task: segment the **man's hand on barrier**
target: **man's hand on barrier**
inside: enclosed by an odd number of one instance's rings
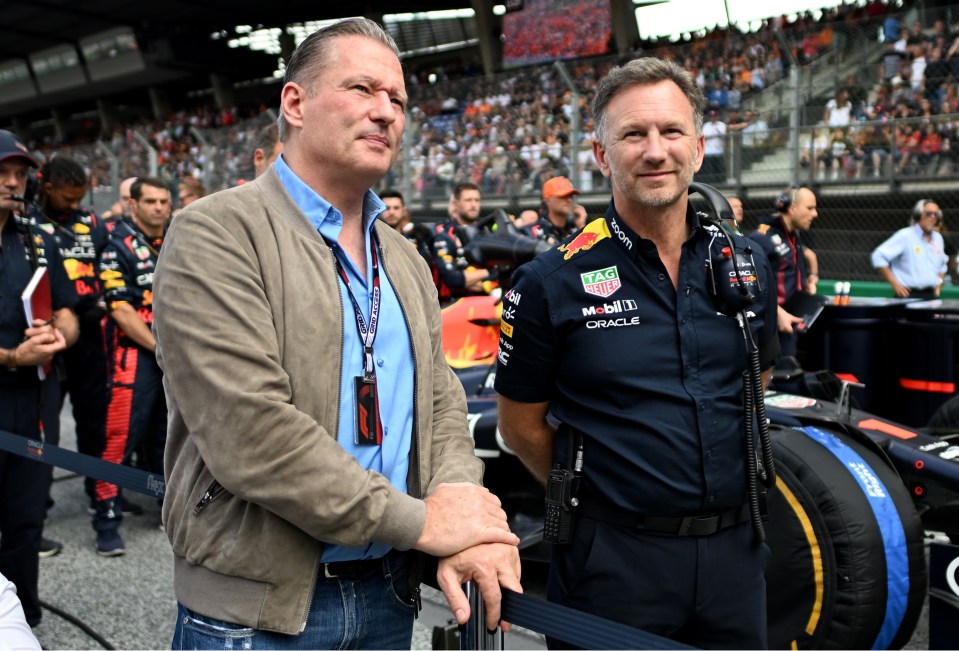
[[[465,625],[471,616],[469,602],[461,585],[471,579],[476,582],[485,603],[487,627],[501,626],[504,632],[509,630],[511,624],[500,620],[502,599],[501,586],[522,593],[522,588],[520,583],[521,569],[518,547],[504,544],[482,544],[440,560],[438,565],[437,580],[458,623]]]
[[[510,531],[506,516],[499,499],[486,488],[471,483],[443,483],[424,500],[427,510],[425,527],[414,548],[438,557],[450,556],[476,545],[487,543],[502,543],[508,545],[518,545],[520,539]]]

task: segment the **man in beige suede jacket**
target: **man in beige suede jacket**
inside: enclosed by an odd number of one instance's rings
[[[470,613],[459,583],[474,577],[485,595],[490,624],[499,621],[500,585],[519,591],[518,539],[510,530],[498,499],[481,486],[482,470],[467,429],[464,391],[443,358],[436,293],[425,263],[403,238],[377,219],[386,207],[369,189],[387,173],[399,150],[407,99],[395,43],[375,22],[352,18],[317,31],[299,46],[289,63],[281,96],[280,136],[285,150],[270,169],[254,182],[200,199],[178,216],[163,247],[155,280],[155,332],[170,414],[163,519],[175,553],[174,589],[180,606],[172,648],[409,648],[419,590],[419,551],[439,557],[438,581],[461,624]]]

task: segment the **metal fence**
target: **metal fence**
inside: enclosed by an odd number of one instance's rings
[[[543,181],[555,175],[567,175],[583,193],[579,199],[591,213],[601,213],[609,199],[609,184],[597,168],[592,153],[593,128],[590,107],[596,85],[610,67],[638,55],[672,58],[696,73],[712,101],[719,85],[727,89],[718,117],[727,124],[720,157],[712,157],[697,178],[743,198],[749,227],[771,210],[772,201],[789,184],[810,184],[819,198],[820,216],[806,239],[819,252],[822,277],[861,280],[877,278],[868,263],[868,252],[883,238],[907,223],[911,205],[920,197],[933,196],[944,210],[946,230],[959,230],[959,114],[926,109],[926,115],[903,117],[882,87],[919,105],[929,95],[921,82],[905,88],[909,75],[902,61],[894,71],[887,59],[892,46],[882,40],[879,27],[885,16],[847,15],[833,22],[806,19],[778,28],[766,27],[752,34],[715,33],[699,39],[622,56],[560,62],[487,76],[409,85],[411,99],[402,149],[392,170],[376,189],[401,188],[416,219],[442,218],[454,184],[474,181],[482,190],[484,209],[503,207],[513,211],[537,206]],[[131,128],[104,142],[63,150],[79,158],[91,173],[94,206],[112,204],[120,178],[152,172],[167,180],[175,194],[175,183],[186,174],[201,178],[210,193],[253,177],[252,157],[254,133],[276,116],[272,111],[226,128],[186,129],[175,134]],[[934,39],[937,19],[954,26],[959,6],[918,7],[893,13],[907,31],[917,20],[925,37]],[[859,86],[865,94],[844,125],[828,126],[827,103],[847,85]],[[936,99],[959,112],[959,55],[949,62],[954,68]],[[879,120],[868,120],[883,102],[891,104]]]

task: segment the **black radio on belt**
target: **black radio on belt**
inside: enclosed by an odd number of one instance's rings
[[[579,479],[573,471],[563,468],[558,464],[549,472],[546,488],[544,530],[543,537],[544,541],[554,544],[568,544],[572,539],[574,511],[578,503],[578,499],[573,496],[578,485]]]
[[[583,464],[583,437],[580,431],[568,427],[567,465],[556,464],[549,474],[547,480],[545,496],[544,541],[554,544],[568,544],[572,541],[574,522],[574,512],[579,503],[577,496]]]

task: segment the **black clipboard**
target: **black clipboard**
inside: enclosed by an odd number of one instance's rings
[[[803,321],[802,331],[806,331],[810,328],[822,312],[829,299],[824,296],[810,294],[803,292],[796,292],[792,297],[783,304],[783,309],[795,316],[800,317]]]

